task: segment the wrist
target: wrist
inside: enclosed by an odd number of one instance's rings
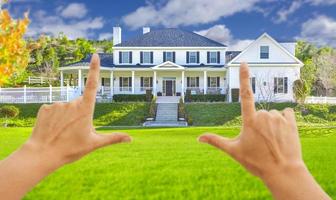
[[[303,161],[299,162],[280,166],[275,169],[272,170],[272,172],[264,174],[261,178],[266,185],[270,188],[281,182],[288,182],[292,179],[297,179],[298,177],[302,178],[311,176],[308,170]]]
[[[45,149],[29,141],[28,141],[19,149],[17,153],[21,156],[23,156],[26,160],[30,159],[29,160],[34,167],[35,169],[44,174],[47,175],[59,168],[61,166],[62,166],[58,160],[54,158],[54,156]]]

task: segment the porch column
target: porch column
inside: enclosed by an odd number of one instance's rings
[[[184,100],[185,88],[185,71],[182,71],[182,74],[181,79],[182,77],[181,86],[182,90],[181,95]]]
[[[110,73],[110,94],[111,98],[113,98],[114,86],[114,73],[112,70]]]
[[[60,71],[60,80],[61,82],[60,85],[62,89],[64,86],[64,80],[63,71]]]
[[[204,71],[204,78],[202,79],[204,79],[203,83],[205,84],[203,84],[204,90],[204,95],[207,94],[207,86],[208,88],[207,83],[207,71]]]
[[[158,72],[154,71],[153,82],[153,96],[157,97],[155,96],[157,96],[157,91],[156,93],[157,89],[157,73]]]
[[[132,94],[135,94],[135,71],[132,71]]]
[[[80,90],[81,92],[82,90],[82,71],[80,68],[78,71],[78,87]]]

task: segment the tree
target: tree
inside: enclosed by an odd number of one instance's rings
[[[24,18],[20,20],[14,20],[7,9],[2,9],[3,5],[7,3],[7,1],[0,1],[0,63],[0,86],[6,84],[13,74],[19,74],[23,73],[28,64],[29,58],[29,51],[27,47],[26,43],[23,37],[29,24],[28,13],[24,13]]]
[[[316,63],[317,67],[317,75],[326,89],[326,95],[329,96],[335,95],[334,91],[336,87],[336,51],[331,48],[322,48],[319,52],[319,56],[314,57],[314,62]]]
[[[309,93],[306,91],[310,90],[310,89],[305,82],[301,79],[294,81],[293,88],[294,96],[296,100],[299,104],[304,104],[306,98]]]

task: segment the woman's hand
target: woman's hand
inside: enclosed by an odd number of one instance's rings
[[[132,140],[128,135],[117,133],[109,135],[104,134],[104,135],[97,134],[93,125],[93,116],[97,91],[100,67],[100,63],[98,55],[94,54],[92,58],[90,70],[88,77],[86,86],[83,97],[80,98],[69,103],[56,103],[52,105],[45,105],[40,108],[37,118],[37,122],[31,137],[25,145],[24,147],[33,151],[39,152],[48,159],[50,163],[55,163],[55,166],[60,166],[66,163],[70,163],[77,160],[83,156],[99,148],[109,145],[122,142],[128,142]]]
[[[79,159],[85,155],[99,148],[113,144],[124,142],[130,142],[131,138],[125,134],[118,133],[107,135],[100,135],[96,133],[93,124],[93,115],[95,104],[100,68],[100,61],[98,55],[93,55],[84,95],[78,99],[69,103],[56,103],[52,105],[45,105],[40,108],[35,126],[31,138],[17,151],[4,160],[0,162],[0,199],[21,199],[27,191],[28,191],[43,178],[55,170],[67,163],[73,162]]]
[[[230,139],[211,134],[207,134],[200,137],[199,141],[212,145],[226,152],[246,168],[250,172],[263,180],[273,193],[274,197],[278,199],[330,199],[316,183],[308,171],[302,159],[300,141],[293,109],[288,108],[281,112],[274,110],[269,112],[262,110],[257,112],[255,108],[254,95],[250,86],[249,69],[247,64],[242,64],[240,68],[240,90],[242,117],[243,123],[240,135],[234,139]]]

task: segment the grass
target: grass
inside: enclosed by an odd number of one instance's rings
[[[243,199],[271,199],[270,194],[260,180],[247,173],[242,167],[225,154],[209,146],[197,143],[196,139],[201,133],[210,132],[228,136],[238,135],[239,129],[235,128],[211,127],[212,128],[200,127],[198,128],[164,129],[137,129],[121,130],[133,136],[134,140],[132,144],[122,144],[105,148],[97,151],[71,165],[67,165],[45,179],[23,199],[29,200],[34,199],[46,199],[50,200],[69,199],[79,200],[118,199],[228,199],[234,200]],[[336,130],[324,128],[300,128],[304,160],[315,177],[325,190],[330,194],[332,198],[336,198],[336,181],[335,177],[336,169],[336,159],[332,159],[336,156]],[[0,160],[8,155],[23,143],[30,136],[31,128],[0,128]],[[118,130],[98,130],[104,133]]]
[[[191,103],[186,105],[186,109],[189,119],[192,118],[193,125],[198,126],[216,126],[220,125],[231,126],[239,126],[241,123],[241,109],[239,103]],[[291,107],[296,111],[296,115],[297,121],[300,126],[323,126],[321,125],[330,126],[336,126],[336,105],[308,105],[300,106],[296,104],[292,103],[277,103],[273,104],[270,104],[266,106],[258,105],[257,106],[258,109],[265,108],[268,110],[274,109],[278,110],[282,110],[287,107]]]
[[[141,125],[145,118],[148,114],[149,108],[149,104],[145,103],[131,103],[116,103],[96,104],[94,118],[94,124],[97,126],[136,126]],[[15,104],[15,106],[19,108],[20,114],[16,118],[8,120],[9,126],[22,127],[30,127],[34,125],[36,120],[36,116],[40,107],[43,104]],[[4,123],[5,119],[0,118],[0,125]]]

